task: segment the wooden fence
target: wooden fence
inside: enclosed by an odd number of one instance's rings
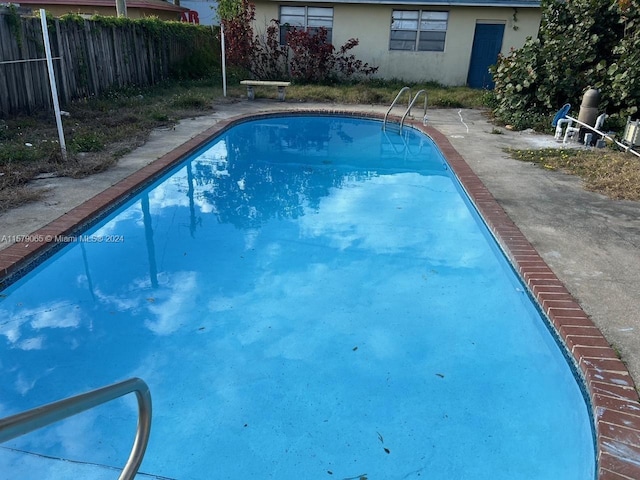
[[[147,86],[168,78],[172,67],[183,61],[199,48],[215,49],[214,35],[199,35],[192,38],[176,35],[159,35],[134,22],[123,25],[109,25],[90,20],[62,21],[57,19],[49,21],[49,33],[59,98],[62,106],[72,100],[97,95],[110,88],[128,85]],[[46,63],[40,18],[22,17],[0,10],[0,118],[10,115],[52,108],[52,103]],[[209,45],[194,45],[194,38],[200,43],[209,43]]]

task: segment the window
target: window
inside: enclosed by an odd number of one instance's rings
[[[320,27],[326,28],[327,32],[327,41],[332,42],[333,8],[316,7],[280,6],[280,44],[286,44],[286,32],[291,29],[303,29],[311,33],[317,32]]]
[[[394,10],[392,14],[390,41],[390,50],[427,51],[444,51],[445,41],[448,19],[448,12],[438,11],[408,11]]]

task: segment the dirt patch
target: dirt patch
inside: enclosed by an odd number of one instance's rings
[[[47,190],[45,189],[36,189],[24,186],[17,186],[10,188],[0,188],[0,213],[25,204],[41,200],[46,196]]]
[[[44,192],[29,185],[32,180],[43,175],[80,178],[107,170],[117,163],[118,159],[145,143],[154,128],[174,126],[180,119],[213,113],[212,100],[197,91],[186,91],[179,84],[171,89],[160,87],[144,93],[133,89],[106,94],[103,98],[79,101],[68,106],[63,121],[67,151],[67,161],[63,159],[53,114],[49,112],[0,120],[0,213],[23,204],[42,199]]]

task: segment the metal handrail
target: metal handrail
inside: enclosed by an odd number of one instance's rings
[[[0,419],[0,443],[7,441],[95,407],[135,391],[138,403],[138,421],[136,434],[130,455],[118,479],[123,480],[133,480],[142,462],[149,438],[152,412],[151,397],[148,385],[141,378],[131,378],[131,379],[58,401],[7,417]]]
[[[567,128],[571,128],[571,122],[574,122],[581,126],[590,130],[604,138],[606,138],[622,148],[625,152],[629,152],[633,154],[638,157],[640,157],[640,152],[635,151],[634,149],[629,146],[625,145],[609,135],[599,130],[595,127],[585,123],[567,115],[562,120],[566,119],[570,122]],[[562,143],[566,143],[566,133],[565,135],[565,139]]]
[[[423,120],[426,119],[427,103],[427,94],[426,90],[422,89],[423,90],[418,91],[413,99],[410,103],[408,108],[401,119],[400,124],[400,132],[402,132],[403,125],[406,118],[410,113],[412,107],[413,107],[420,95],[424,93],[424,105]]]
[[[410,87],[406,86],[405,85],[398,93],[385,114],[383,122],[383,130],[386,130],[386,125],[388,116],[392,109],[395,105],[401,96],[405,91],[409,91],[409,102],[408,100],[409,109],[410,111],[411,105],[410,107],[411,101],[411,92]]]

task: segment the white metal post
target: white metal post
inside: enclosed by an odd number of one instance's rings
[[[43,36],[50,85],[59,139],[63,160],[67,161],[67,152],[63,129],[59,104],[58,93],[53,65],[46,14],[45,9],[40,9],[40,13]]]
[[[221,43],[221,51],[222,65],[223,87],[223,96],[226,97],[227,95],[226,68],[226,59],[225,46],[224,25],[222,20],[220,21]]]
[[[116,9],[117,17],[128,17],[127,10],[127,5],[126,0],[116,0]]]

